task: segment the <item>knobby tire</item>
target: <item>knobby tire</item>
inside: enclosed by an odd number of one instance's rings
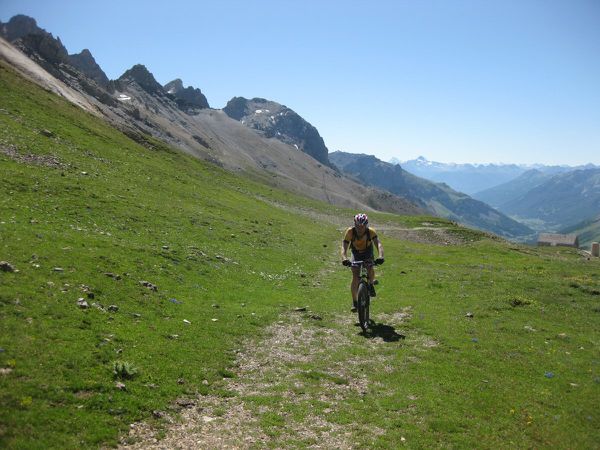
[[[369,324],[369,297],[368,288],[365,283],[360,283],[358,290],[358,301],[357,310],[358,314],[359,324],[364,332],[366,332],[368,328]]]

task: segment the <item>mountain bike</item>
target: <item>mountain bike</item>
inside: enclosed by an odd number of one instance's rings
[[[360,267],[360,278],[357,295],[357,309],[359,324],[364,333],[366,332],[370,324],[369,312],[370,306],[370,295],[368,283],[368,268],[375,265],[378,265],[376,261],[352,261],[349,267]]]

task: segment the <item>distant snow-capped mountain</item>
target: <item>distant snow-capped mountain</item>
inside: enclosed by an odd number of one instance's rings
[[[577,167],[561,166],[548,166],[541,164],[494,164],[446,163],[431,161],[422,156],[412,160],[401,161],[397,158],[392,158],[389,163],[400,164],[403,169],[417,176],[436,182],[444,182],[454,189],[471,195],[511,181],[529,170],[535,169],[545,174],[552,175],[576,169],[584,169],[597,168],[592,164]]]

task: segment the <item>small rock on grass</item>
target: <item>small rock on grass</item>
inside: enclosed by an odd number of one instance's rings
[[[77,304],[80,308],[85,309],[89,308],[89,304],[87,302],[84,298],[80,298],[77,300]]]
[[[15,268],[13,265],[6,261],[0,261],[0,270],[6,272],[15,272]]]
[[[475,315],[471,312],[467,312],[466,315],[467,318],[473,318],[474,316]]]
[[[126,390],[126,385],[123,383],[118,381],[115,383],[115,387],[119,390]]]
[[[149,289],[156,292],[158,289],[156,285],[147,281],[141,280],[143,281],[139,281],[140,285],[141,285],[148,288]]]
[[[307,311],[307,307],[297,307],[293,310],[296,312],[303,312]]]

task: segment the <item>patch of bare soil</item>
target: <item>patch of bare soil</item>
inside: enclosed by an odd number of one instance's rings
[[[177,421],[167,425],[166,437],[159,439],[157,430],[144,423],[132,424],[129,435],[122,439],[122,448],[134,449],[159,448],[244,448],[285,447],[287,442],[301,442],[308,448],[328,448],[353,449],[352,433],[365,424],[354,424],[350,427],[326,420],[329,414],[338,410],[344,400],[353,397],[362,398],[370,388],[366,374],[375,366],[384,371],[391,368],[384,355],[375,355],[367,361],[358,359],[343,350],[356,335],[354,316],[349,314],[336,318],[339,328],[327,328],[308,313],[292,313],[269,327],[263,340],[247,342],[238,354],[233,370],[237,377],[224,379],[222,388],[235,394],[229,398],[212,395],[200,396],[189,403]],[[273,414],[283,419],[286,424],[277,428],[276,432],[267,434],[259,422],[264,414]],[[399,326],[411,315],[409,310],[393,314],[376,316],[375,320]],[[254,404],[247,399],[274,396],[281,398],[280,403]],[[303,418],[293,415],[287,405],[307,404],[306,413]],[[316,400],[327,406],[321,414],[313,413],[311,406]],[[367,346],[378,347],[384,341],[375,337],[367,341]],[[373,436],[384,432],[370,425],[368,432]]]
[[[6,155],[12,159],[21,163],[39,165],[60,169],[66,169],[68,165],[60,161],[56,156],[50,155],[22,154],[17,151],[16,147],[12,146],[0,146],[0,152]]]

